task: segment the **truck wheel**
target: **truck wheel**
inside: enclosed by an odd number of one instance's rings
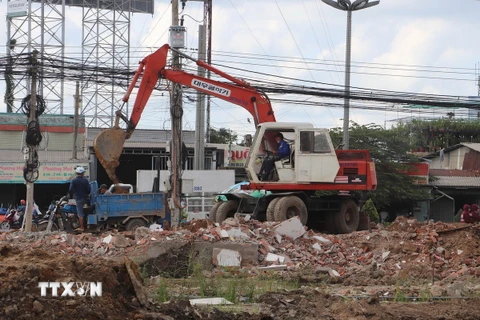
[[[277,203],[275,210],[274,216],[276,221],[283,221],[291,218],[295,216],[298,216],[302,224],[306,225],[308,218],[308,212],[305,204],[299,197],[295,196],[288,196],[280,199]]]
[[[125,228],[126,231],[130,231],[134,232],[135,230],[136,229],[140,227],[145,227],[147,226],[147,222],[146,221],[142,219],[136,218],[137,219],[132,219],[127,222]]]
[[[337,233],[350,233],[357,230],[359,223],[359,211],[357,205],[353,199],[348,199],[342,202],[340,212],[334,215],[334,220],[335,228]]]
[[[237,211],[238,205],[238,201],[234,200],[228,200],[230,201],[223,202],[218,208],[216,214],[216,222],[221,224],[224,220],[230,217],[234,217],[234,216]]]
[[[1,223],[0,226],[0,230],[10,230],[10,228],[11,228],[9,223],[6,221],[5,221]]]
[[[215,204],[210,211],[209,215],[209,219],[213,221],[214,222],[216,222],[216,218],[218,209],[223,203],[224,202],[217,202],[219,203],[215,203]]]
[[[276,205],[281,198],[279,196],[278,198],[274,198],[268,205],[266,212],[266,221],[275,221],[275,215],[274,217],[275,209]]]

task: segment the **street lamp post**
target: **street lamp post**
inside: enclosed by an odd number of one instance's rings
[[[347,11],[347,20],[346,43],[345,72],[345,89],[344,106],[343,129],[343,150],[349,150],[349,118],[350,96],[350,81],[351,59],[351,26],[352,12],[356,11],[377,5],[381,1],[360,0],[356,0],[352,2],[349,0],[321,0],[326,4],[340,10]]]

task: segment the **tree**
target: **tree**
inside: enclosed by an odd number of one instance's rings
[[[394,203],[409,202],[416,200],[426,199],[428,195],[427,191],[418,186],[413,183],[413,178],[405,173],[410,168],[407,163],[413,163],[418,162],[417,158],[407,153],[410,147],[409,140],[409,136],[404,133],[405,128],[395,128],[388,130],[378,125],[373,124],[361,125],[351,122],[350,131],[350,149],[364,149],[369,150],[371,156],[375,163],[378,188],[365,194],[366,198],[371,198],[377,207],[385,207]],[[333,128],[331,132],[332,141],[334,145],[339,145],[342,141],[343,134],[341,128]]]
[[[238,136],[236,133],[229,129],[223,128],[218,129],[210,128],[210,143],[214,143],[225,144],[235,143],[237,140]]]

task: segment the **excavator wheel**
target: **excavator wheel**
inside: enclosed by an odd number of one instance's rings
[[[356,203],[353,199],[347,199],[342,202],[341,208],[339,213],[334,214],[334,220],[335,228],[337,233],[350,233],[357,230],[359,223],[359,211],[358,207]]]
[[[266,212],[266,221],[275,221],[275,215],[274,217],[275,209],[276,205],[281,198],[276,198],[269,202]]]
[[[218,209],[223,203],[224,202],[218,202],[214,204],[214,205],[210,211],[209,215],[209,219],[213,221],[214,222],[216,222],[216,218]]]
[[[298,216],[302,224],[306,225],[308,218],[308,213],[307,208],[304,202],[299,197],[295,196],[288,196],[280,199],[277,203],[275,209],[274,218],[275,216],[275,221],[283,221],[291,218],[295,216]]]
[[[218,208],[216,214],[216,222],[220,224],[226,219],[230,217],[234,217],[234,216],[237,211],[238,205],[238,201],[234,200],[229,200],[225,202],[222,202],[220,206]]]

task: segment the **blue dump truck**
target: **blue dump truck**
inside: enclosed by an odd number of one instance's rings
[[[170,216],[167,205],[166,194],[161,192],[155,193],[136,193],[102,194],[98,194],[98,184],[95,180],[91,185],[90,205],[84,209],[86,216],[86,220],[89,231],[99,231],[114,228],[124,229],[128,231],[133,231],[139,227],[145,227],[160,220],[170,220]],[[78,218],[76,214],[76,206],[70,203],[67,195],[57,200],[53,200],[46,215],[46,220],[39,222],[38,231],[46,230],[53,231],[59,230],[72,231],[79,227]]]

